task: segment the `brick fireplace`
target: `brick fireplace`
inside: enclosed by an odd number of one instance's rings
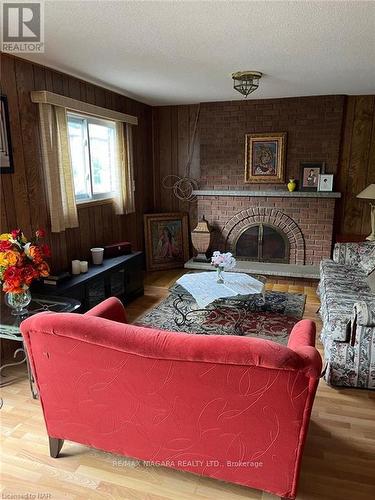
[[[205,217],[213,229],[212,242],[212,248],[229,251],[236,254],[236,245],[240,237],[247,229],[259,224],[275,228],[287,240],[288,256],[286,262],[293,264],[318,264],[322,258],[329,258],[331,254],[335,199],[340,197],[339,193],[298,192],[292,193],[282,191],[230,191],[208,190],[195,192],[198,197],[198,217]]]

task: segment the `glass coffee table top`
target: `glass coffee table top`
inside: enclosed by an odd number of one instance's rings
[[[80,302],[74,299],[63,297],[43,296],[34,294],[29,305],[27,314],[20,316],[15,316],[11,314],[11,309],[2,302],[1,301],[0,322],[0,338],[10,338],[23,340],[19,328],[21,322],[28,317],[37,313],[46,311],[55,312],[72,312],[76,310],[81,306]]]
[[[78,309],[82,304],[77,300],[64,297],[43,296],[34,294],[30,303],[26,314],[21,316],[16,316],[11,314],[11,309],[6,305],[2,299],[0,310],[0,338],[3,339],[16,341],[21,343],[20,347],[15,350],[14,355],[14,360],[20,355],[22,360],[11,363],[8,363],[0,366],[0,386],[9,385],[18,379],[9,378],[5,375],[4,370],[8,373],[8,368],[26,363],[31,392],[33,399],[37,398],[37,392],[34,383],[33,376],[30,369],[26,351],[24,347],[22,335],[19,328],[22,321],[27,318],[37,313],[49,311],[52,312],[72,312]]]

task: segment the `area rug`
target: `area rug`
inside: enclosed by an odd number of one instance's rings
[[[238,335],[271,340],[286,345],[292,328],[303,316],[306,298],[304,294],[292,294],[284,292],[266,291],[265,300],[256,300],[252,305],[251,310],[244,310],[233,302],[228,306],[222,303],[218,306],[212,304],[207,311],[199,310],[194,299],[189,300],[185,299],[183,303],[177,305],[182,312],[193,311],[187,315],[187,321],[180,325],[182,318],[181,314],[177,311],[174,305],[175,296],[171,294],[154,308],[138,320],[136,324],[142,326],[153,327],[166,330],[195,334],[218,335]]]

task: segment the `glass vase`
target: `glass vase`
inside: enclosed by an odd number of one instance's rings
[[[220,264],[217,268],[217,283],[222,284],[224,283],[224,266],[220,266]]]
[[[7,306],[11,308],[11,314],[17,316],[24,315],[28,313],[27,308],[31,301],[31,294],[29,289],[25,289],[24,291],[19,293],[9,292],[5,293],[4,301]]]

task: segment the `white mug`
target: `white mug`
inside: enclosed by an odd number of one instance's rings
[[[104,248],[98,247],[94,247],[96,248],[91,248],[92,258],[93,264],[97,265],[101,265],[103,262]]]

